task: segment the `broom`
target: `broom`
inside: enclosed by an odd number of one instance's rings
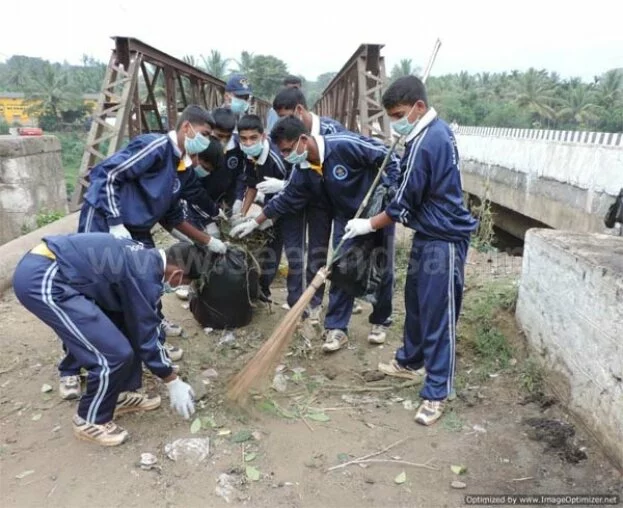
[[[229,383],[227,398],[237,402],[243,402],[246,398],[250,389],[253,385],[266,378],[286,350],[305,311],[317,290],[325,283],[331,271],[331,267],[336,260],[346,240],[342,239],[328,258],[327,265],[319,270],[308,287],[303,293],[294,306],[290,309],[270,336],[253,357]],[[359,218],[368,204],[401,137],[397,136],[394,140],[383,161],[371,186],[353,218]],[[428,76],[441,42],[437,40],[422,80],[424,83]]]

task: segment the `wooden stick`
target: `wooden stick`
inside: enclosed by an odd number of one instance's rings
[[[300,416],[301,419],[305,424],[311,432],[314,432],[314,430],[309,423],[305,418],[304,416]]]
[[[428,465],[428,463],[415,463],[407,461],[391,459],[367,459],[365,460],[360,460],[353,463],[353,464],[372,463],[391,463],[398,464],[427,469],[435,471],[439,471],[439,468],[432,466]]]
[[[416,380],[410,380],[405,382],[398,385],[392,385],[368,387],[350,387],[338,385],[326,385],[321,388],[322,391],[347,391],[356,393],[359,392],[381,392],[393,390],[398,390],[414,386],[422,381]]]
[[[390,445],[379,451],[363,456],[333,467],[329,468],[327,472],[345,467],[352,464],[355,464],[363,460],[366,460],[372,457],[374,457],[386,452],[391,449],[398,445],[403,443],[409,439],[411,439],[407,437],[396,442]]]
[[[535,479],[533,478],[535,477],[525,477],[523,478],[516,478],[511,480],[511,481],[516,482],[531,480]]]

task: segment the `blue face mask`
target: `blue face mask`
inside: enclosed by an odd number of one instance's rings
[[[230,108],[233,113],[240,114],[244,113],[248,110],[249,106],[249,105],[248,101],[239,98],[234,96],[232,99]]]
[[[421,118],[416,118],[414,122],[412,123],[408,121],[408,117],[413,109],[413,107],[406,115],[399,120],[390,123],[390,127],[398,134],[402,136],[408,136],[413,130],[416,126],[420,119]]]
[[[185,151],[188,155],[192,155],[200,153],[207,149],[209,146],[210,142],[209,138],[206,138],[203,134],[195,132],[194,127],[190,126],[194,134],[194,138],[185,137],[184,145]]]
[[[293,150],[285,158],[286,161],[294,165],[296,164],[300,164],[306,161],[308,154],[308,150],[304,150],[301,154],[298,154],[297,151],[300,141],[300,137],[299,140]]]
[[[260,141],[255,144],[250,146],[246,146],[240,143],[240,147],[243,152],[247,155],[251,157],[257,158],[262,152],[263,150],[263,143],[264,142]]]
[[[201,178],[205,177],[209,175],[209,172],[204,169],[201,165],[197,165],[199,166],[195,166],[194,169],[196,175]]]

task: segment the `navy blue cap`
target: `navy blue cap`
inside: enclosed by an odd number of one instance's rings
[[[225,91],[233,94],[238,96],[251,95],[252,93],[252,89],[246,76],[239,74],[233,74],[228,80],[225,87]]]

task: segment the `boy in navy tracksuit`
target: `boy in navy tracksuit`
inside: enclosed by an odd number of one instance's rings
[[[311,201],[304,211],[305,217],[305,227],[301,232],[304,241],[307,236],[307,261],[306,280],[309,285],[318,270],[327,263],[327,249],[331,232],[331,218],[330,205],[325,197],[321,197]],[[342,124],[328,117],[320,117],[307,109],[307,104],[305,96],[299,88],[287,88],[280,91],[276,96],[273,102],[273,107],[279,117],[294,116],[300,119],[306,127],[308,133],[314,136],[323,136],[329,134],[334,134],[346,131]],[[314,324],[319,323],[321,308],[324,292],[324,285],[317,291],[310,303],[310,322]]]
[[[245,115],[238,123],[241,150],[248,156],[245,162],[244,180],[247,187],[241,212],[244,217],[256,198],[258,187],[262,186],[265,195],[264,203],[268,203],[283,187],[289,174],[289,165],[282,158],[276,146],[272,145],[265,135],[261,120],[257,115]],[[263,224],[263,229],[272,225],[272,238],[262,250],[260,264],[262,273],[260,278],[261,300],[270,301],[271,294],[270,287],[276,275],[284,247],[288,263],[287,288],[287,302],[291,307],[298,300],[303,291],[303,267],[304,239],[300,233],[304,224],[304,218],[301,213],[283,215],[273,224],[268,221]]]
[[[213,134],[220,142],[223,148],[224,156],[219,166],[206,176],[205,183],[212,199],[220,205],[231,209],[233,215],[239,214],[242,206],[242,200],[244,196],[244,188],[243,175],[245,155],[241,150],[238,138],[234,133],[236,125],[236,115],[228,108],[217,108],[212,111],[214,121]]]
[[[375,140],[352,133],[342,133],[323,136],[309,136],[301,120],[288,116],[278,122],[271,133],[271,137],[287,161],[294,165],[292,174],[285,188],[264,207],[262,214],[254,219],[250,219],[232,229],[232,235],[246,236],[267,220],[304,209],[312,199],[317,199],[323,192],[331,205],[333,215],[333,244],[335,248],[342,238],[347,221],[353,217],[370,188],[387,153],[387,148]],[[378,233],[378,239],[387,253],[388,265],[384,271],[378,290],[378,299],[369,318],[372,328],[368,337],[369,343],[382,344],[386,337],[386,327],[390,324],[392,309],[394,228],[390,227]],[[325,329],[323,351],[327,352],[339,350],[348,341],[347,330],[353,307],[354,298],[332,284],[330,292],[329,304],[324,323]],[[392,155],[382,182],[390,189],[395,189],[399,178],[398,158]],[[342,247],[346,250],[354,243],[351,239]]]
[[[79,217],[79,232],[109,232],[117,238],[132,238],[149,247],[155,247],[150,229],[159,222],[168,230],[175,228],[195,242],[205,245],[214,252],[223,253],[227,248],[221,241],[198,230],[185,220],[180,199],[188,180],[194,176],[192,172],[186,170],[192,166],[189,156],[198,154],[208,147],[212,120],[208,112],[196,105],[189,105],[181,115],[176,130],[167,135],[155,134],[143,134],[132,139],[128,146],[96,165],[90,172],[90,182]]]
[[[150,397],[136,391],[141,387],[142,363],[167,384],[172,408],[187,419],[194,411],[192,389],[175,374],[159,339],[161,332],[158,304],[164,289],[198,278],[205,253],[200,248],[188,243],[176,244],[168,250],[149,249],[130,239],[117,239],[105,232],[44,237],[42,242],[23,257],[15,271],[13,285],[16,296],[25,307],[53,329],[66,347],[88,371],[87,387],[73,419],[73,429],[76,437],[108,446],[120,445],[129,434],[113,422],[113,416],[128,412],[153,410],[160,406],[160,396]]]
[[[388,364],[379,364],[379,369],[388,375],[417,379],[422,373],[418,369],[425,368],[426,380],[420,394],[424,400],[414,417],[417,422],[428,426],[438,420],[443,413],[444,402],[453,390],[455,366],[456,326],[461,306],[464,282],[464,266],[471,234],[478,224],[464,205],[456,140],[449,126],[438,117],[434,109],[428,107],[425,87],[419,78],[408,76],[395,81],[383,95],[383,104],[393,122],[392,127],[398,134],[406,136],[406,147],[401,162],[402,181],[397,193],[384,212],[370,219],[357,219],[348,223],[346,236],[353,237],[394,225],[399,222],[415,231],[405,289],[406,316],[404,330],[403,346],[397,350],[394,360]]]

